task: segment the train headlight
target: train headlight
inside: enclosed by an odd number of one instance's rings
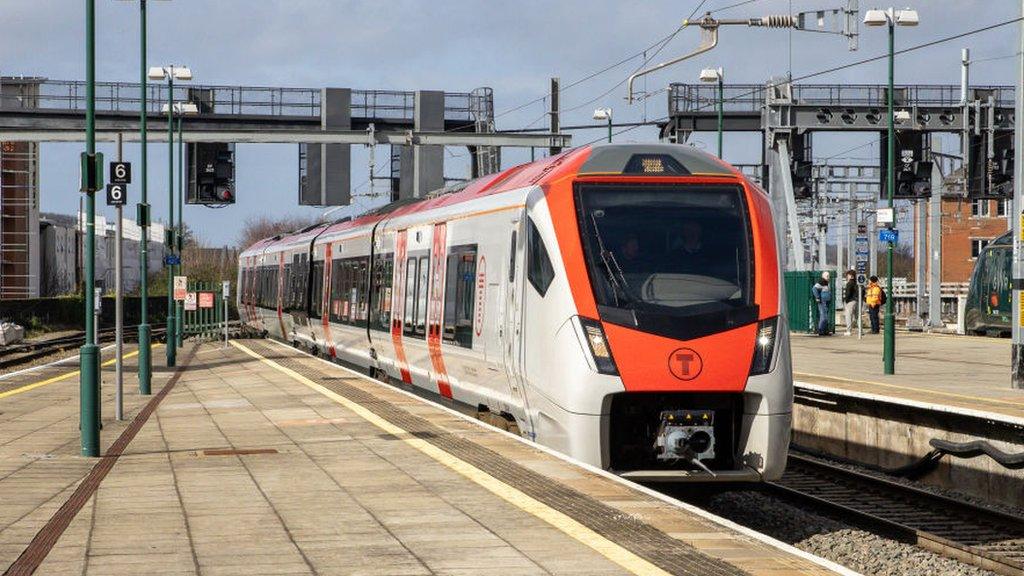
[[[587,318],[579,317],[583,332],[596,367],[600,374],[618,375],[617,368],[613,358],[604,332],[599,322]]]
[[[754,355],[750,371],[750,375],[767,374],[770,370],[777,337],[778,316],[761,321],[758,325],[756,336]]]

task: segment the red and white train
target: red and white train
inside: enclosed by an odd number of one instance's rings
[[[416,200],[398,202],[356,218],[263,240],[240,253],[238,301],[244,321],[259,331],[367,371],[377,377],[477,412],[535,441],[583,461],[635,479],[753,481],[778,478],[784,470],[791,425],[792,371],[780,268],[769,200],[766,193],[719,159],[680,144],[584,146]]]

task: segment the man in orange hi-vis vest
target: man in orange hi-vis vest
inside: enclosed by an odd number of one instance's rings
[[[880,330],[879,323],[879,316],[881,308],[886,302],[886,294],[878,282],[878,277],[874,275],[870,277],[868,285],[865,292],[865,302],[867,306],[870,320],[871,329],[871,333],[878,334]]]

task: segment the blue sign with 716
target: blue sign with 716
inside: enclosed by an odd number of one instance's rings
[[[884,242],[889,242],[894,244],[898,242],[898,238],[899,234],[897,229],[890,229],[887,228],[879,230],[879,241]]]

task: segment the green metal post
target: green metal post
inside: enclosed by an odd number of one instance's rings
[[[718,76],[718,95],[717,118],[717,125],[718,129],[717,140],[717,145],[718,157],[722,159],[723,147],[723,117],[724,95],[723,77],[720,69]]]
[[[613,122],[611,114],[609,114],[608,119],[608,142],[610,143],[612,142],[613,134]]]
[[[94,338],[95,208],[95,184],[86,176],[86,197],[85,276],[84,288],[86,341],[80,350],[80,420],[81,454],[88,457],[100,456],[100,428],[98,383],[99,379],[99,351]],[[86,161],[92,164],[87,171],[96,170],[95,153],[95,0],[86,0],[86,144]]]
[[[887,97],[888,119],[887,184],[888,207],[892,211],[894,204],[895,172],[894,121],[894,37],[895,22],[893,20],[894,15],[890,12],[888,27],[888,92]],[[883,352],[884,374],[895,374],[895,332],[893,302],[893,272],[894,250],[893,242],[888,242],[887,255],[887,299],[884,320],[884,347]]]
[[[174,156],[173,95],[173,66],[166,69],[168,80],[168,100],[167,123],[168,145],[168,207],[169,211],[167,240],[168,244],[167,249],[169,254],[174,255],[176,241],[174,236],[174,179],[173,160]],[[175,310],[176,306],[173,296],[173,286],[174,266],[167,266],[168,312],[166,327],[166,360],[168,368],[176,365],[176,321]]]
[[[183,222],[183,150],[182,127],[182,112],[179,110],[177,121],[178,139],[178,210],[177,243],[176,248],[180,258],[183,254],[184,235]],[[179,348],[183,346],[183,304],[179,304],[178,313],[178,320],[176,330],[176,344]],[[183,262],[177,266],[179,276],[183,271]]]
[[[150,227],[148,222],[149,208],[147,201],[147,152],[148,148],[147,135],[147,81],[146,34],[147,30],[146,15],[146,0],[140,0],[140,137],[141,199],[139,210],[141,233],[140,256],[140,323],[138,329],[139,341],[138,374],[140,395],[151,395],[151,374],[152,370],[151,347],[151,330],[148,321],[148,240]]]

